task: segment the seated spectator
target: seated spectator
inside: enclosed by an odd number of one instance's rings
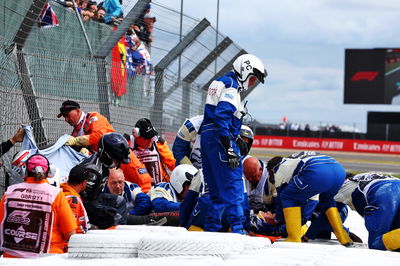
[[[110,170],[109,176],[107,181],[107,185],[104,190],[105,193],[116,194],[124,197],[126,201],[128,211],[130,215],[146,215],[151,212],[152,206],[149,196],[142,191],[140,187],[136,184],[125,181],[124,172],[120,169],[115,168]]]
[[[136,123],[131,135],[124,136],[129,139],[128,140],[130,147],[133,151],[138,159],[146,166],[147,171],[153,179],[153,184],[157,184],[161,182],[169,182],[170,176],[167,170],[168,168],[171,172],[175,166],[175,159],[173,156],[172,152],[169,148],[167,143],[157,132],[152,125],[149,119],[145,118],[141,118]]]
[[[41,253],[64,253],[65,242],[74,234],[77,226],[74,216],[61,189],[51,186],[46,180],[50,165],[46,157],[36,154],[29,158],[26,164],[27,175],[23,183],[16,184],[9,187],[2,198],[0,205],[0,219],[2,222],[1,231],[2,241],[1,249],[6,257],[33,258],[38,258]],[[8,233],[10,229],[18,231],[25,230],[30,232],[34,236],[41,235],[37,239],[22,238],[17,242],[12,234]],[[22,216],[18,216],[15,212],[19,212]],[[19,205],[18,209],[11,207]]]
[[[94,16],[93,15],[92,19],[100,23],[105,23],[105,16],[106,12],[104,8],[105,7],[99,6],[98,6]]]
[[[15,135],[6,141],[1,143],[0,153],[0,157],[1,156],[7,152],[13,147],[15,143],[20,142],[22,142],[25,135],[25,130],[21,128],[15,133]]]
[[[76,233],[85,234],[90,227],[89,219],[80,195],[81,192],[85,191],[87,185],[87,181],[91,178],[91,173],[85,169],[82,165],[77,165],[72,168],[69,174],[67,183],[62,183],[61,187],[73,212],[77,225]]]
[[[104,1],[103,6],[106,12],[105,19],[106,24],[117,25],[121,22],[117,19],[122,15],[122,8],[119,0],[105,0],[105,3]]]

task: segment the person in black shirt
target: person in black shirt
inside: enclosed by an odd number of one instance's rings
[[[15,133],[15,135],[8,140],[4,142],[1,143],[0,153],[0,157],[1,156],[7,152],[13,147],[16,142],[22,142],[25,134],[25,130],[21,128]]]

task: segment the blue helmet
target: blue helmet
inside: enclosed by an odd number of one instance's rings
[[[99,156],[100,160],[106,167],[111,168],[115,167],[114,160],[120,164],[128,164],[130,161],[130,150],[126,139],[120,133],[111,132],[103,135],[99,142],[98,147]]]

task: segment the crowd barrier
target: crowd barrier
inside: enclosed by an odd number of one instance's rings
[[[340,139],[318,138],[287,137],[277,136],[266,136],[256,135],[253,143],[253,147],[262,148],[275,148],[288,149],[311,150],[339,151],[350,152],[384,153],[387,154],[400,154],[400,142],[386,141],[358,140],[360,139]]]

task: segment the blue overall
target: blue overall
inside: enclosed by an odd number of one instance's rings
[[[301,161],[296,168],[290,181],[286,186],[283,185],[277,188],[278,196],[279,197],[283,208],[300,206],[310,198],[315,195],[319,194],[319,208],[324,212],[331,207],[336,207],[334,197],[344,182],[346,175],[344,168],[335,160],[329,156],[319,155],[307,159],[306,161]]]
[[[225,152],[225,150],[220,141],[220,137],[229,136],[232,147],[237,154],[241,154],[235,142],[235,140],[239,134],[241,126],[241,120],[237,115],[239,106],[234,104],[241,101],[238,91],[239,86],[234,73],[230,72],[216,80],[210,85],[205,107],[204,118],[201,130],[201,143],[202,165],[205,182],[208,184],[211,204],[209,206],[204,229],[207,231],[217,231],[221,229],[221,223],[222,215],[225,214],[233,233],[243,233],[243,229],[244,215],[242,206],[244,191],[242,163],[234,169],[230,168]]]
[[[368,204],[364,209],[365,225],[369,233],[368,244],[371,249],[387,250],[382,241],[382,235],[400,227],[400,180],[383,180],[372,184],[368,190],[366,199]]]

